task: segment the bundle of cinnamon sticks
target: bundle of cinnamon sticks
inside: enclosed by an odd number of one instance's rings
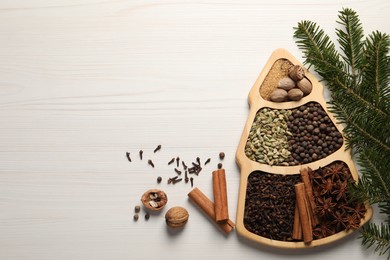
[[[212,177],[213,183],[214,203],[204,194],[197,188],[195,188],[188,194],[189,198],[213,220],[225,233],[230,233],[233,229],[235,225],[229,218],[228,211],[227,189],[226,180],[225,169],[220,169],[212,172]]]
[[[316,207],[313,193],[309,175],[312,170],[308,167],[300,170],[302,182],[295,185],[296,200],[296,204],[294,216],[294,222],[292,238],[296,240],[302,240],[306,243],[310,243],[313,239],[312,230],[319,222],[318,218],[316,214]]]

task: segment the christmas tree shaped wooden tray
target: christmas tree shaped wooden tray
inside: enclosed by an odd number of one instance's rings
[[[251,240],[267,245],[282,248],[305,248],[323,245],[339,240],[358,229],[372,217],[372,210],[369,206],[350,200],[348,186],[358,180],[358,175],[342,134],[342,127],[328,110],[323,95],[323,87],[313,75],[309,72],[285,49],[277,49],[271,56],[249,93],[250,110],[236,154],[236,158],[241,174],[236,226],[239,234]]]

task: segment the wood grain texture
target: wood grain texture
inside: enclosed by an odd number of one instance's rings
[[[279,47],[287,48],[296,58],[302,57],[292,38],[293,28],[302,18],[316,21],[333,36],[338,10],[345,6],[355,9],[359,14],[367,34],[375,29],[389,33],[388,13],[390,9],[389,1],[274,1],[267,3],[252,0],[236,1],[160,1],[46,0],[22,1],[2,0],[0,7],[0,259],[150,259],[152,250],[163,258],[178,259],[198,259],[202,257],[218,259],[258,258],[289,259],[326,259],[347,256],[356,259],[374,259],[378,257],[364,250],[354,234],[334,246],[294,252],[275,250],[251,243],[233,233],[225,238],[186,198],[191,186],[156,184],[157,175],[168,178],[174,173],[166,164],[172,157],[177,155],[189,162],[198,156],[213,159],[194,182],[208,197],[212,197],[211,173],[219,162],[218,153],[224,151],[226,156],[223,162],[227,177],[230,217],[235,220],[240,176],[234,157],[248,113],[247,94],[272,51]],[[170,199],[167,208],[180,204],[189,210],[190,218],[183,232],[172,232],[167,229],[162,215],[154,216],[148,221],[132,222],[133,208],[144,191],[155,187],[164,188]],[[125,152],[130,151],[135,159],[139,149],[144,149],[145,157],[153,159],[157,168],[152,169],[143,161],[126,162]],[[158,143],[163,146],[159,153],[151,153]]]

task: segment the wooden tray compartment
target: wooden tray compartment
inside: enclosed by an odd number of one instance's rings
[[[331,236],[325,238],[314,240],[309,244],[302,242],[289,242],[274,240],[260,236],[248,231],[244,225],[245,198],[246,194],[247,182],[249,174],[255,171],[260,171],[269,173],[289,175],[290,174],[297,174],[301,168],[308,167],[315,169],[325,166],[335,161],[341,161],[347,164],[354,180],[358,180],[358,175],[350,154],[350,150],[346,150],[345,143],[336,151],[326,157],[319,160],[302,165],[292,166],[273,166],[266,164],[259,163],[248,158],[245,153],[245,146],[253,123],[257,112],[264,107],[275,109],[292,109],[303,105],[311,101],[319,103],[325,111],[339,132],[342,133],[343,127],[337,123],[334,117],[327,109],[326,103],[323,97],[323,87],[313,75],[309,72],[305,70],[305,76],[313,84],[313,89],[311,93],[298,101],[292,101],[277,103],[266,100],[260,95],[260,88],[270,70],[277,60],[284,59],[295,65],[300,64],[289,52],[283,49],[277,49],[271,56],[259,76],[251,90],[248,97],[250,108],[249,115],[240,140],[236,154],[236,161],[240,168],[241,176],[237,215],[236,225],[238,233],[247,238],[266,245],[282,248],[305,248],[323,245],[336,241],[346,236],[355,230],[342,231]],[[365,217],[360,221],[363,226],[372,216],[372,210],[370,206],[366,204],[367,210]]]

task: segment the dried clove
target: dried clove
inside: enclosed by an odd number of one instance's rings
[[[152,160],[148,160],[148,164],[154,168],[154,162],[153,164]]]
[[[161,149],[161,145],[159,145],[155,148],[154,153],[155,153]]]
[[[221,169],[223,167],[222,163],[218,163],[218,169]]]
[[[192,188],[193,186],[193,177],[190,178],[191,186]]]
[[[177,166],[178,168],[179,166],[180,158],[178,157],[176,158]]]
[[[169,178],[167,182],[169,184],[176,180],[178,177],[179,176],[174,176],[176,177]]]
[[[184,161],[182,161],[182,165],[185,171],[186,170],[187,170],[188,167],[187,166]]]
[[[157,183],[161,183],[162,179],[162,177],[160,176],[158,176],[157,181]]]
[[[130,153],[128,152],[126,152],[126,156],[129,162],[133,162],[132,161],[130,157]]]
[[[172,164],[175,160],[175,158],[172,158],[168,163],[168,165]]]
[[[200,160],[200,158],[198,156],[196,159],[198,165],[200,166],[201,165]]]
[[[173,170],[179,175],[181,175],[182,172],[176,168]]]
[[[188,177],[188,173],[186,169],[185,172],[185,183],[188,183],[189,179]]]
[[[209,157],[205,162],[204,165],[207,165],[211,160]]]
[[[175,183],[182,181],[182,178],[178,178],[180,179],[176,179],[172,181],[173,184],[177,184]]]

